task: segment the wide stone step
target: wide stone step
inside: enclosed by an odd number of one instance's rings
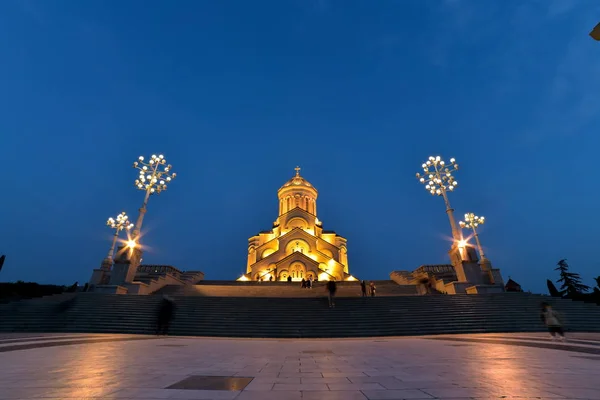
[[[413,296],[379,297],[363,299],[356,297],[338,298],[336,309],[329,309],[323,292],[316,294],[307,288],[295,290],[313,297],[284,298],[280,297],[247,297],[175,296],[176,312],[172,327],[172,334],[185,335],[255,337],[351,337],[481,332],[528,332],[543,331],[544,327],[539,318],[539,307],[542,300],[553,304],[564,317],[568,329],[582,331],[600,331],[600,306],[526,294],[510,294],[465,296]],[[131,296],[84,293],[78,295],[71,308],[62,313],[57,313],[59,298],[40,299],[0,306],[0,331],[62,332],[153,333],[157,309],[162,296]]]

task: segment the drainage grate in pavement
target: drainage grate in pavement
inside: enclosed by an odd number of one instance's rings
[[[307,351],[303,351],[300,353],[307,354],[334,354],[332,350],[305,350]]]
[[[252,377],[232,377],[210,376],[189,376],[189,377],[166,388],[167,389],[201,390],[212,390],[235,391],[243,390],[253,379]]]

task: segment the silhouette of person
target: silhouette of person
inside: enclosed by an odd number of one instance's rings
[[[337,290],[337,285],[335,281],[330,279],[327,283],[327,285],[329,305],[330,308],[335,307],[334,297]]]
[[[170,297],[165,295],[162,300],[159,309],[157,319],[157,335],[167,335],[169,330],[170,324],[172,320],[174,315],[175,307],[174,301]]]

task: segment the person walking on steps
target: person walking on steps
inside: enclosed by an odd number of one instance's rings
[[[330,279],[327,283],[326,287],[327,287],[328,292],[328,296],[329,306],[331,308],[335,307],[335,303],[334,301],[335,295],[337,288],[336,282],[335,281]]]
[[[541,318],[547,327],[552,340],[560,339],[558,340],[564,341],[565,339],[564,331],[559,317],[557,313],[552,308],[548,303],[542,303],[542,307]]]
[[[360,286],[361,284],[361,297],[367,297],[367,293],[366,282],[365,280],[362,280]]]
[[[375,297],[376,292],[376,288],[374,282],[371,281],[370,284],[370,291],[371,297]]]
[[[157,335],[167,335],[169,330],[170,323],[173,318],[175,309],[175,305],[173,299],[166,295],[163,298],[159,307],[157,318]]]

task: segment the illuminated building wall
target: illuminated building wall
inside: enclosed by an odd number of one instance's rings
[[[296,174],[278,190],[279,209],[278,216],[271,229],[249,238],[247,272],[240,280],[281,280],[286,281],[290,275],[293,281],[299,281],[303,278],[307,279],[311,276],[316,280],[344,280],[351,279],[348,268],[346,239],[331,231],[323,230],[322,224],[317,217],[317,204],[318,190],[300,175],[300,168],[296,168]]]

